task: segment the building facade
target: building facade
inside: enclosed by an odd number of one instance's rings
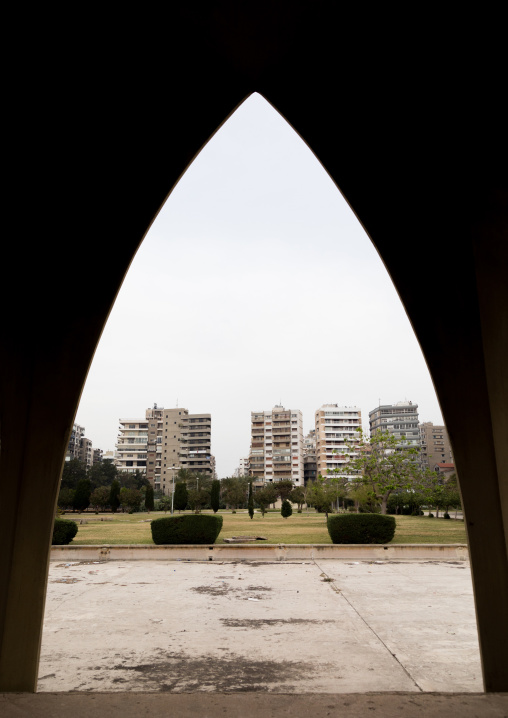
[[[391,405],[381,405],[369,412],[369,416],[370,432],[371,436],[378,431],[387,431],[401,441],[401,445],[420,447],[420,434],[418,416],[418,405],[408,401],[401,402]]]
[[[304,456],[304,483],[306,487],[309,481],[314,481],[317,477],[317,467],[316,456],[309,453]]]
[[[74,423],[66,454],[66,461],[73,459],[77,459],[83,463],[89,468],[94,464],[94,452],[92,446],[92,441],[85,437],[85,428]]]
[[[361,438],[359,430],[362,426],[361,410],[353,406],[340,406],[336,404],[325,404],[315,412],[316,461],[317,467],[317,474],[325,477],[331,472],[338,470],[342,471],[343,467],[348,461],[347,454],[351,453],[347,446],[358,444]]]
[[[115,458],[115,464],[119,470],[124,472],[133,473],[138,470],[146,474],[147,462],[147,448],[148,422],[146,418],[119,418],[119,432],[116,445]]]
[[[303,455],[303,422],[301,410],[288,410],[278,404],[271,411],[251,413],[251,447],[249,457],[249,473],[254,479],[253,484],[258,487],[285,479],[291,480],[295,486],[304,484]]]
[[[249,468],[250,466],[249,461],[249,457],[242,457],[239,461],[239,467],[235,470],[233,475],[236,477],[242,477],[249,476]]]
[[[316,433],[315,429],[311,429],[308,433],[304,438],[303,442],[303,446],[304,456],[311,455],[315,456],[316,452]]]
[[[420,461],[422,468],[435,469],[436,464],[442,463],[453,464],[454,460],[448,434],[444,425],[435,425],[431,422],[419,423],[420,449]]]
[[[215,463],[211,453],[211,414],[190,414],[187,408],[164,409],[155,405],[145,411],[145,419],[120,419],[120,432],[117,443],[117,457],[115,462],[119,470],[133,472],[137,470],[143,471],[155,490],[162,490],[164,494],[171,493],[175,475],[179,469],[187,469],[194,473],[207,474],[213,478],[215,471]]]

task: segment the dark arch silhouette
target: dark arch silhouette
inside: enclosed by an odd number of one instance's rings
[[[72,423],[93,354],[119,288],[138,247],[164,201],[200,149],[241,102],[255,90],[264,96],[300,134],[335,181],[377,248],[395,284],[424,353],[453,445],[466,516],[485,686],[487,691],[508,691],[508,366],[507,197],[502,45],[493,16],[487,21],[477,14],[467,31],[442,17],[412,20],[405,14],[402,32],[390,17],[351,18],[327,3],[295,1],[242,6],[231,2],[175,5],[162,24],[147,14],[108,23],[107,17],[79,19],[79,29],[49,33],[31,45],[34,61],[17,84],[10,106],[15,122],[9,136],[15,161],[10,177],[20,202],[9,242],[9,260],[2,263],[0,519],[0,691],[34,691],[36,684],[51,531],[59,480]]]

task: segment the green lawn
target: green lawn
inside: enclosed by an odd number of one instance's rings
[[[310,513],[294,514],[286,520],[278,513],[267,513],[264,518],[257,512],[252,521],[246,512],[220,512],[224,519],[223,528],[216,542],[223,543],[223,539],[240,535],[250,535],[262,536],[267,539],[266,543],[307,544],[319,543],[330,544],[331,540],[327,531],[325,514]],[[71,544],[76,545],[119,544],[152,544],[150,525],[152,519],[164,516],[163,512],[152,512],[151,514],[141,513],[131,514],[65,514],[64,518],[78,521],[78,534]],[[466,543],[466,536],[464,522],[460,521],[422,517],[396,516],[397,529],[392,543],[435,543],[439,544]],[[79,524],[79,519],[86,519],[87,523]],[[101,521],[102,517],[112,519]]]

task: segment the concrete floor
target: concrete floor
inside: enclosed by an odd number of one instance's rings
[[[139,718],[246,718],[372,718],[508,718],[508,694],[439,694],[432,693],[301,694],[285,695],[266,693],[185,693],[70,693],[0,694],[0,715],[4,718]]]
[[[331,559],[319,562],[257,562],[125,561],[52,563],[50,568],[38,692],[157,692],[199,694],[260,693],[291,694],[360,694],[368,692],[402,692],[421,696],[423,692],[482,693],[482,682],[469,565],[466,561],[347,561]]]

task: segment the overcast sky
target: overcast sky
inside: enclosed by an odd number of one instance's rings
[[[378,405],[407,399],[419,404],[420,421],[442,422],[440,410],[423,356],[396,291],[373,245],[318,160],[282,117],[260,95],[253,95],[241,106],[201,152],[164,205],[133,261],[98,347],[76,417],[95,447],[114,450],[120,418],[143,417],[148,406],[183,407],[194,413],[212,414],[212,447],[219,477],[230,476],[250,447],[250,411],[271,409],[276,404],[303,411],[304,433],[314,426],[314,412],[324,403],[361,407],[364,427],[368,432],[368,412]]]

